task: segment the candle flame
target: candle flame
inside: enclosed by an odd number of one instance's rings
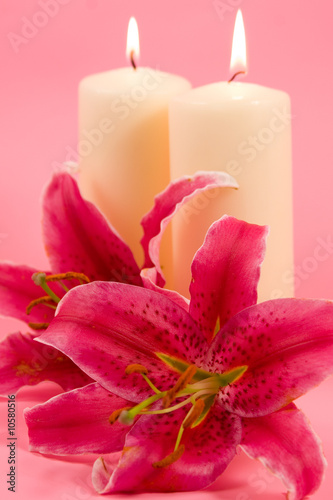
[[[230,67],[231,73],[236,74],[234,73],[242,72],[246,73],[247,71],[246,43],[244,24],[242,14],[240,8],[237,13],[235,24],[233,40]]]
[[[137,58],[139,57],[140,53],[139,35],[138,26],[136,21],[134,17],[131,17],[129,22],[127,36],[127,43],[126,54],[128,58],[132,61],[133,61],[134,57]]]

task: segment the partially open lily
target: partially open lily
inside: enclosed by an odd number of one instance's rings
[[[69,289],[86,282],[98,280],[125,283],[139,286],[153,287],[155,283],[163,286],[164,282],[158,262],[158,252],[159,244],[154,243],[154,259],[160,272],[142,279],[140,275],[141,270],[136,262],[130,249],[95,206],[81,197],[76,181],[67,173],[57,173],[45,190],[43,201],[43,238],[51,268],[51,272],[44,272],[25,266],[18,266],[8,263],[0,263],[0,314],[13,317],[28,323],[36,332],[31,334],[12,333],[0,345],[0,394],[14,393],[21,385],[34,384],[44,380],[55,380],[65,389],[79,387],[92,380],[67,358],[56,351],[49,353],[49,362],[36,362],[36,344],[33,340],[52,320],[57,304]],[[154,207],[143,220],[144,234],[142,242],[145,255],[146,266],[152,264],[150,242],[161,237],[165,227],[174,213],[188,200],[200,191],[217,187],[237,187],[237,183],[227,174],[219,172],[199,172],[191,177],[184,177],[172,183],[156,198]],[[62,360],[54,364],[55,359]]]
[[[290,491],[290,499],[299,500],[316,490],[321,482],[325,463],[319,443],[303,415],[291,402],[333,373],[333,302],[319,300],[278,299],[256,305],[256,290],[265,248],[267,229],[225,216],[210,228],[204,243],[195,256],[192,266],[191,300],[188,309],[156,291],[117,283],[96,282],[71,290],[59,304],[55,319],[38,340],[67,354],[95,383],[76,389],[26,411],[31,450],[44,453],[65,454],[92,452],[104,455],[96,461],[93,470],[93,483],[100,493],[119,491],[183,491],[205,488],[222,473],[234,456],[239,444],[251,457],[258,457],[282,478]]]

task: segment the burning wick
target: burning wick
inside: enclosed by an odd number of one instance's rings
[[[239,71],[237,72],[236,72],[228,82],[229,83],[233,81],[234,81],[235,78],[240,74],[246,74],[246,72],[244,71]]]
[[[134,59],[134,50],[132,50],[130,54],[130,59],[132,66],[134,69],[135,71],[137,68],[137,66]]]

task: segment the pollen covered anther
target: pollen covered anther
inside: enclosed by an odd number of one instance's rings
[[[185,450],[185,445],[183,444],[179,446],[177,450],[176,450],[160,461],[156,462],[152,464],[154,468],[162,468],[172,464],[178,460],[183,454]]]
[[[31,311],[36,305],[43,304],[48,304],[54,302],[52,297],[51,299],[51,297],[47,295],[48,296],[43,296],[34,300],[30,302],[26,309],[26,314],[29,315]]]
[[[90,283],[90,279],[84,274],[83,273],[71,272],[66,272],[68,273],[64,273],[46,276],[45,279],[46,282],[54,282],[64,280],[69,280],[76,279],[80,281],[83,281],[87,283]]]
[[[126,367],[125,372],[128,375],[135,373],[147,375],[148,373],[148,372],[147,368],[142,365],[138,364],[131,364]]]
[[[49,324],[50,323],[37,323],[29,322],[28,325],[31,329],[36,330],[43,330],[48,328]]]
[[[128,375],[133,374],[133,373],[142,375],[143,378],[149,386],[156,394],[160,394],[161,392],[160,390],[156,388],[152,381],[148,378],[147,373],[148,375],[148,369],[144,366],[140,364],[131,364],[126,367],[125,371],[126,375]]]
[[[179,378],[176,383],[174,387],[169,390],[163,399],[163,408],[168,408],[172,402],[176,397],[177,393],[185,388],[191,381],[197,371],[197,367],[194,365],[190,365],[185,371]]]
[[[205,403],[202,399],[198,399],[193,407],[184,420],[182,425],[184,429],[188,428],[199,418],[203,411],[205,407]]]
[[[118,419],[120,415],[123,411],[126,411],[130,409],[132,407],[122,407],[124,408],[120,408],[112,412],[112,413],[109,418],[109,422],[111,425],[115,423]]]
[[[67,293],[69,290],[64,283],[61,282],[64,280],[71,280],[75,279],[79,281],[80,284],[85,283],[89,283],[90,279],[86,275],[82,273],[72,272],[50,275],[47,276],[45,272],[37,272],[32,275],[32,279],[34,283],[42,288],[47,295],[34,300],[27,306],[26,313],[29,314],[34,306],[41,304],[47,305],[49,307],[56,309],[58,303],[60,302],[61,298],[49,287],[48,282],[59,282],[60,285]]]

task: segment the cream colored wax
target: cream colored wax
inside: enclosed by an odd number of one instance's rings
[[[169,162],[168,103],[171,98],[190,89],[190,83],[181,77],[145,68],[136,69],[129,67],[89,76],[81,81],[79,89],[79,138],[78,151],[80,158],[80,186],[83,196],[97,205],[131,248],[139,264],[142,264],[142,251],[139,242],[142,236],[140,221],[143,215],[152,207],[154,196],[166,187],[170,179]],[[168,259],[168,255],[163,256],[164,261]]]
[[[170,104],[170,155],[172,179],[184,174],[191,174],[197,170],[223,170],[234,176],[239,184],[239,190],[222,190],[198,198],[189,206],[185,207],[175,220],[173,226],[174,250],[174,276],[176,289],[187,295],[190,278],[190,264],[195,252],[203,242],[204,236],[210,224],[224,214],[228,214],[251,223],[270,225],[266,257],[262,269],[259,291],[259,300],[293,295],[292,179],[291,160],[291,120],[289,96],[283,92],[252,84],[233,82],[221,82],[192,90],[172,100]]]

